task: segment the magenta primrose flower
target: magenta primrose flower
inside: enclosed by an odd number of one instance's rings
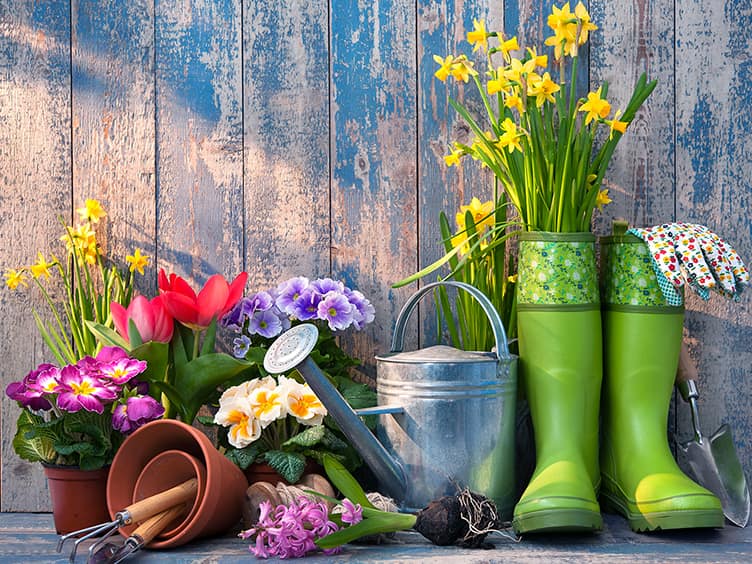
[[[60,385],[58,389],[57,405],[60,409],[70,412],[76,412],[82,409],[101,414],[104,410],[103,402],[109,402],[117,398],[118,392],[96,375],[88,372],[76,365],[69,365],[60,370]]]
[[[23,406],[35,411],[52,409],[52,405],[45,395],[55,393],[59,385],[60,371],[55,365],[44,363],[28,373],[21,382],[13,382],[8,385],[6,389],[6,394],[12,399],[19,402]]]

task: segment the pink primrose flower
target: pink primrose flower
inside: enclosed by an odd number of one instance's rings
[[[60,370],[60,385],[58,389],[57,406],[64,411],[76,412],[82,409],[101,414],[104,410],[104,402],[108,403],[117,398],[118,393],[96,376],[88,373],[76,365],[69,365]]]

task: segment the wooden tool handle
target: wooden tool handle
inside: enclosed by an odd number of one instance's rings
[[[177,505],[194,499],[198,492],[198,479],[192,478],[172,488],[139,501],[129,506],[125,509],[130,515],[129,521],[139,523],[145,520]]]
[[[691,380],[698,381],[698,369],[691,357],[686,343],[682,342],[679,359],[677,378],[679,382]]]
[[[146,545],[165,529],[167,525],[177,518],[186,513],[186,504],[182,503],[157,514],[149,518],[139,525],[131,536],[140,538],[143,544]]]

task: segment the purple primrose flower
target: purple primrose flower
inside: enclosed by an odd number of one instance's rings
[[[306,288],[294,303],[292,307],[292,315],[301,321],[305,321],[318,318],[318,306],[322,298],[322,296],[317,292],[310,288]]]
[[[315,290],[323,296],[331,292],[344,293],[345,287],[343,283],[339,281],[334,280],[330,278],[322,278],[313,281],[311,285]]]
[[[251,316],[248,327],[249,332],[251,335],[258,334],[266,338],[271,338],[280,334],[282,330],[282,325],[279,318],[274,311],[268,310],[264,311],[257,311]]]
[[[346,288],[344,293],[350,303],[354,306],[355,310],[353,313],[353,324],[357,330],[361,330],[365,325],[373,321],[375,317],[375,308],[367,298],[359,291]]]
[[[356,309],[343,294],[332,291],[324,296],[322,300],[318,305],[317,311],[319,319],[326,320],[331,330],[339,330],[346,329],[353,321],[353,310]]]
[[[240,359],[244,358],[248,352],[250,348],[251,343],[251,339],[246,335],[242,334],[233,340],[233,356]]]
[[[292,278],[284,282],[277,286],[276,291],[277,296],[276,300],[276,304],[279,309],[287,314],[292,314],[295,302],[304,290],[309,287],[309,279],[301,276]]]
[[[125,434],[132,432],[148,422],[160,418],[164,413],[164,407],[152,397],[146,395],[127,398],[126,403],[121,403],[116,406],[112,418],[112,425],[114,429]]]

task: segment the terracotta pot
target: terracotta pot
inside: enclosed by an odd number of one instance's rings
[[[201,431],[179,421],[168,419],[161,419],[144,425],[127,438],[119,449],[111,466],[109,479],[107,483],[107,505],[113,518],[116,513],[131,504],[139,478],[153,459],[165,451],[176,450],[189,454],[200,462],[206,469],[205,489],[198,497],[196,510],[186,523],[176,528],[173,535],[163,538],[158,538],[149,544],[149,548],[166,548],[182,545],[196,538],[222,534],[240,522],[242,508],[247,482],[242,472],[216,449],[208,438]],[[164,477],[164,490],[175,484],[170,476],[171,470],[165,470],[156,474]],[[129,536],[138,525],[132,524],[119,529],[124,536]]]
[[[53,518],[57,534],[66,534],[84,528],[109,521],[110,517],[107,510],[106,489],[109,467],[96,470],[89,471],[74,467],[44,465],[44,472],[46,476],[52,504]]]
[[[157,539],[168,539],[177,535],[187,526],[198,510],[206,490],[206,469],[203,463],[195,457],[183,451],[177,450],[168,450],[159,454],[148,463],[141,472],[134,487],[132,502],[136,502],[169,489],[193,478],[198,479],[198,492],[194,500],[183,514],[170,523],[157,535]]]

